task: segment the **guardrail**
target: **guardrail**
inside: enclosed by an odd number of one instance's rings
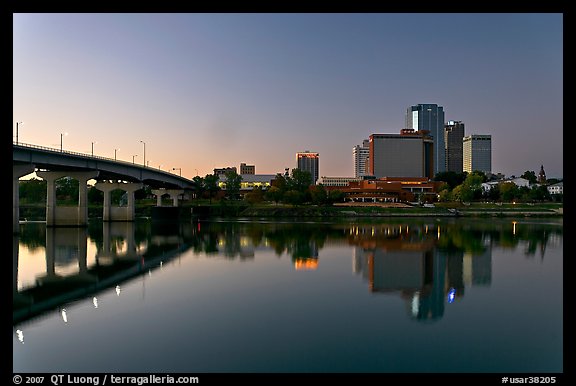
[[[88,159],[98,159],[120,163],[137,167],[145,168],[150,169],[170,175],[178,176],[179,177],[185,179],[185,178],[178,175],[178,174],[147,166],[138,164],[132,162],[120,160],[102,156],[94,155],[87,153],[78,152],[54,148],[38,145],[13,141],[13,145],[19,146],[21,147],[32,148],[50,152],[60,154],[67,154],[71,155],[78,156]]]

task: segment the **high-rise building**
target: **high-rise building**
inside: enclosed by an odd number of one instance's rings
[[[363,140],[363,145],[357,145],[353,147],[354,174],[354,177],[361,177],[369,174],[367,169],[368,163],[367,165],[367,160],[369,156],[369,139]]]
[[[445,161],[446,167],[445,171],[449,171],[459,173],[463,173],[463,152],[462,148],[463,144],[463,139],[465,132],[465,127],[463,122],[459,121],[448,121],[444,127],[445,157]]]
[[[443,107],[436,104],[419,104],[408,107],[406,115],[406,129],[411,129],[417,131],[427,130],[432,138],[434,143],[433,145],[434,169],[433,173],[434,175],[440,172],[444,172],[446,167],[445,162],[444,127],[444,112]]]
[[[311,174],[312,180],[312,184],[316,184],[319,177],[319,153],[307,151],[296,153],[297,168],[303,171],[307,171]]]
[[[374,134],[370,135],[369,140],[370,156],[369,154],[369,172],[377,178],[388,177],[424,177],[433,178],[433,141],[426,131],[417,131],[404,129],[398,134]]]
[[[474,171],[480,171],[486,173],[491,173],[491,135],[480,135],[474,134],[463,137],[463,171],[470,173]]]

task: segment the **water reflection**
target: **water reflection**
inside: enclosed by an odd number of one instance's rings
[[[167,224],[161,226],[147,222],[94,222],[88,228],[68,227],[47,227],[41,223],[23,225],[21,236],[13,236],[13,321],[18,322],[42,313],[58,305],[85,297],[135,276],[159,267],[163,260],[170,259],[189,248],[186,237],[194,237],[192,224]],[[27,262],[24,272],[19,258],[20,246],[29,254],[43,249],[44,261],[43,267],[37,260],[33,263]],[[63,307],[60,311],[64,322],[68,321],[66,311]],[[93,297],[94,308],[98,308],[97,298]],[[120,295],[120,286],[116,284],[116,294]]]
[[[150,274],[153,269],[161,268],[164,261],[179,256],[188,249],[195,256],[252,262],[263,251],[273,252],[278,258],[290,257],[292,269],[314,271],[320,269],[324,248],[329,246],[349,248],[351,254],[352,271],[366,281],[368,290],[375,295],[384,294],[400,297],[405,303],[408,316],[422,323],[442,319],[446,305],[461,300],[470,286],[490,286],[492,279],[492,247],[519,250],[529,259],[536,257],[544,261],[547,245],[561,242],[563,234],[562,222],[493,220],[402,220],[375,222],[321,223],[226,221],[157,224],[149,221],[125,222],[91,222],[87,228],[47,228],[42,223],[22,225],[20,234],[13,237],[13,322],[17,323],[79,298],[92,298],[93,307],[98,308],[98,291],[113,287],[120,297],[122,282],[137,275]],[[20,250],[27,255],[26,262],[19,261]],[[60,308],[62,319],[68,321],[66,309]],[[30,255],[43,256],[43,262],[38,258],[32,264]]]

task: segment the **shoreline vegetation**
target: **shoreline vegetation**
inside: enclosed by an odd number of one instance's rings
[[[358,218],[381,217],[563,217],[563,203],[437,203],[430,205],[395,203],[340,203],[329,206],[275,204],[271,203],[250,205],[242,201],[222,200],[211,204],[205,203],[186,202],[175,211],[177,219],[182,220],[197,218],[224,217],[237,218],[295,218],[299,217],[312,218]],[[45,221],[45,206],[41,205],[20,205],[20,218],[22,222],[31,221]],[[151,217],[155,205],[151,203],[137,205],[135,212],[136,217],[142,218]],[[89,206],[89,218],[102,218],[102,206]],[[162,208],[175,208],[167,205]]]

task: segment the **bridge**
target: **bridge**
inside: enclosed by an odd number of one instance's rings
[[[13,233],[19,233],[19,179],[34,172],[39,177],[47,181],[46,226],[83,226],[87,224],[88,216],[87,193],[89,180],[96,180],[95,187],[104,192],[103,221],[133,221],[135,205],[134,192],[148,185],[157,198],[157,206],[162,206],[162,196],[169,195],[173,200],[173,206],[178,206],[178,198],[188,190],[194,190],[195,185],[193,181],[175,174],[146,166],[104,157],[29,144],[13,143]],[[69,177],[79,180],[79,194],[77,207],[56,206],[56,180],[63,177]],[[111,192],[117,189],[125,191],[129,199],[126,207],[112,206],[111,201]]]

